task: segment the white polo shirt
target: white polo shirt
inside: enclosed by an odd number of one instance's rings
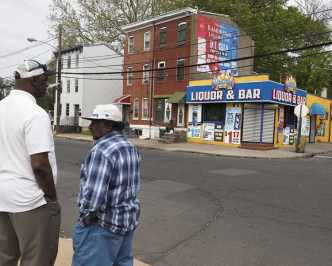
[[[38,153],[47,152],[53,173],[54,180],[55,184],[57,172],[53,136],[51,129],[50,120],[48,114],[40,107],[36,103],[36,99],[29,93],[19,90],[12,90],[8,96],[0,102],[0,211],[13,213],[22,212],[34,209],[46,203],[43,192],[37,184],[31,167],[30,156]]]

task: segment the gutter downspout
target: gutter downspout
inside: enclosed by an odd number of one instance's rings
[[[155,25],[153,21],[152,36],[153,39],[152,46],[152,50],[151,69],[151,75],[150,94],[150,100],[149,121],[149,139],[151,139],[151,132],[153,113],[153,104],[154,86],[154,64],[155,66],[154,51],[155,33]]]

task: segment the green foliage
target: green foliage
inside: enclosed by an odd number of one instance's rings
[[[58,24],[61,23],[63,30],[63,47],[68,47],[80,44],[106,43],[115,50],[120,52],[123,48],[123,40],[124,36],[121,27],[128,24],[142,20],[150,16],[174,9],[175,7],[174,1],[170,0],[82,0],[52,0],[51,13],[48,18],[52,26],[51,29],[57,29],[49,33],[54,37],[58,36]]]
[[[327,12],[318,12],[318,10],[326,10],[331,9],[331,6],[323,5],[322,1],[311,0],[311,5],[303,3],[298,7],[290,7],[286,5],[288,1],[262,0],[228,0],[224,1],[200,0],[177,0],[177,7],[196,6],[200,9],[205,11],[229,15],[241,28],[255,40],[255,55],[261,55],[324,43],[331,41],[331,30],[328,23],[330,21],[331,11]],[[270,73],[270,79],[278,82],[288,75],[293,75],[297,80],[298,88],[313,92],[318,91],[323,87],[328,88],[328,95],[332,96],[332,88],[331,75],[332,63],[331,52],[324,53],[330,47],[320,47],[313,49],[307,49],[300,51],[256,58],[254,64],[254,72],[259,73]]]
[[[102,42],[107,44],[117,51],[122,51],[123,47],[124,36],[121,27],[144,19],[148,17],[179,8],[190,7],[209,12],[229,15],[241,28],[255,40],[254,55],[264,55],[297,48],[310,46],[331,41],[331,31],[329,23],[332,11],[321,12],[317,11],[331,9],[332,4],[324,5],[323,0],[296,1],[302,5],[295,7],[289,6],[288,0],[227,0],[223,1],[211,0],[84,0],[52,0],[51,13],[49,20],[53,26],[52,29],[58,29],[57,25],[61,23],[64,29],[63,40],[63,47],[71,46],[82,43],[87,44]],[[290,53],[286,53],[255,58],[254,65],[254,73],[270,73],[270,79],[278,82],[286,76],[291,74],[297,78],[298,87],[313,92],[324,86],[328,88],[328,95],[332,95],[331,69],[332,65],[331,53],[322,53],[331,47],[324,46],[311,49],[307,49]],[[57,32],[51,32],[52,36],[57,37]]]
[[[14,81],[11,81],[6,79],[0,78],[0,100],[1,100],[8,95],[10,91],[14,85]]]

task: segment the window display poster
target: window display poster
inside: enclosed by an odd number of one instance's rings
[[[316,136],[325,136],[325,122],[320,122],[320,123],[317,130]]]
[[[202,139],[205,140],[212,141],[214,140],[214,136],[215,124],[211,123],[204,123],[203,126],[203,131],[202,135],[203,133]]]
[[[291,145],[295,143],[297,138],[298,131],[293,127],[285,127],[283,131],[283,144],[286,145]]]
[[[283,134],[284,120],[284,109],[280,107],[279,108],[279,116],[278,131],[278,135],[282,135]]]
[[[202,105],[200,104],[189,105],[189,115],[188,119],[189,125],[196,126],[200,125],[201,123],[202,115],[201,117],[202,111]]]
[[[289,139],[290,129],[291,128],[288,127],[284,128],[283,133],[283,144],[289,144]]]
[[[200,125],[198,126],[189,125],[188,128],[188,137],[191,138],[201,138],[201,127]]]
[[[225,143],[234,144],[240,144],[240,135],[241,123],[242,111],[241,107],[229,107],[231,108],[226,108],[225,127]]]
[[[215,141],[219,141],[222,142],[223,140],[223,123],[215,123],[214,126],[215,124],[214,135],[214,139]]]
[[[310,119],[306,118],[302,118],[301,133],[301,137],[309,137],[310,127]]]

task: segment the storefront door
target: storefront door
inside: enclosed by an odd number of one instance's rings
[[[264,111],[262,104],[250,104],[249,108],[244,108],[243,125],[242,142],[263,143],[273,143],[274,131],[275,109],[265,109]],[[262,115],[263,117],[263,128],[262,125]]]
[[[315,142],[316,126],[316,115],[311,115],[310,118],[310,128],[309,143],[313,143]]]

